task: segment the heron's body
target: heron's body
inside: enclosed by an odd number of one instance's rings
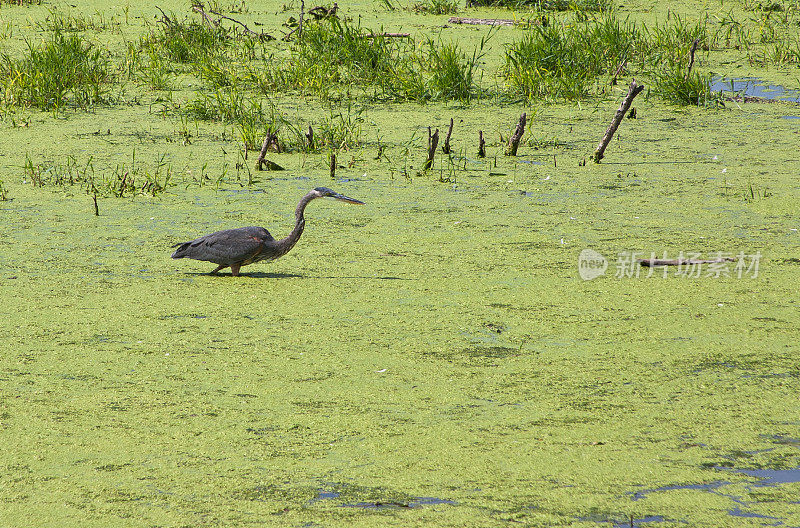
[[[363,204],[363,202],[346,197],[326,188],[317,188],[304,195],[296,209],[296,223],[291,233],[283,239],[275,240],[267,230],[261,227],[246,227],[215,232],[185,243],[177,244],[178,249],[172,254],[172,258],[188,258],[215,263],[219,266],[210,273],[214,274],[229,266],[233,276],[237,276],[242,266],[265,260],[274,260],[288,253],[294,246],[302,234],[305,226],[304,209],[311,200],[321,197],[329,197],[350,203]]]

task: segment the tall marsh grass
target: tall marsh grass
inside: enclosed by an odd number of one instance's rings
[[[106,54],[77,34],[66,35],[57,30],[44,42],[38,47],[27,41],[28,52],[22,59],[15,59],[6,54],[0,55],[0,89],[3,103],[7,105],[21,105],[56,111],[68,105],[84,108],[106,101],[111,77],[111,68]]]

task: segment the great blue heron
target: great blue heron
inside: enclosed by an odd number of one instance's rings
[[[229,266],[233,276],[238,276],[240,267],[264,260],[274,260],[288,253],[294,246],[303,232],[305,226],[304,209],[313,199],[327,197],[353,204],[364,204],[364,202],[339,194],[328,188],[318,187],[308,192],[300,201],[295,212],[296,220],[295,227],[288,236],[280,240],[275,240],[266,229],[259,227],[246,227],[215,232],[185,243],[176,244],[177,249],[172,255],[173,259],[188,258],[216,263],[218,267],[210,273],[214,274]]]

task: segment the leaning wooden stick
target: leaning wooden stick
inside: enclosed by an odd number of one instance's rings
[[[309,124],[308,130],[309,131],[305,134],[307,139],[308,145],[308,149],[310,150],[314,150],[314,139],[313,130],[311,126]]]
[[[737,259],[730,257],[723,257],[721,258],[705,260],[701,259],[651,259],[637,259],[637,262],[641,265],[646,267],[667,266],[697,265],[708,264],[713,264],[725,262],[735,262]]]
[[[431,129],[432,128],[428,127],[428,156],[426,161],[423,167],[423,170],[428,170],[432,168],[434,161],[435,153],[438,145],[439,137],[439,128],[431,135]]]
[[[616,113],[610,125],[594,153],[593,158],[596,164],[604,157],[604,152],[613,137],[623,118],[628,111],[634,98],[644,89],[644,85],[638,85],[635,80],[630,85],[628,93]]]
[[[690,59],[686,75],[685,76],[685,80],[689,78],[695,59],[695,54],[699,43],[699,39],[694,39],[690,52]]]
[[[442,150],[444,154],[450,154],[451,149],[450,144],[450,139],[452,134],[454,122],[452,117],[450,121],[449,127]]]
[[[515,131],[509,140],[505,155],[516,156],[519,144],[523,135],[525,130],[526,120],[526,113],[523,113],[520,118],[515,130]]]

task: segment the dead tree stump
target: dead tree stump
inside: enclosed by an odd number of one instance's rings
[[[454,123],[453,118],[451,118],[448,130],[442,150],[444,154],[450,154],[451,150],[450,143],[450,139],[452,134],[453,128]]]
[[[634,98],[644,89],[644,85],[638,85],[634,79],[630,85],[628,93],[617,111],[611,123],[593,155],[593,159],[597,164],[604,156],[604,152],[606,148],[620,124],[623,118],[630,108]]]
[[[423,170],[429,170],[433,167],[434,159],[439,140],[439,129],[437,128],[435,132],[431,135],[431,127],[428,127],[428,156],[426,161],[423,167]]]
[[[518,147],[525,130],[526,120],[526,113],[523,113],[521,116],[514,132],[509,140],[505,155],[516,156]]]
[[[478,157],[483,158],[484,158],[486,154],[485,149],[485,141],[484,139],[482,130],[479,130],[479,140],[478,153]]]
[[[336,156],[335,152],[331,151],[330,154],[330,176],[332,180],[335,179],[336,164],[337,164],[336,160]]]

